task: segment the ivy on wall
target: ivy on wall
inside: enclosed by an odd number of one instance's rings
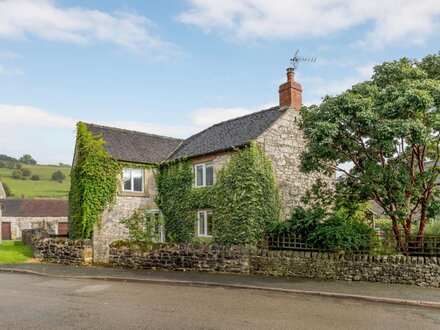
[[[118,174],[121,166],[103,149],[104,142],[101,137],[93,135],[88,129],[86,123],[80,122],[77,125],[76,158],[76,162],[71,171],[71,187],[69,197],[69,234],[72,239],[82,239],[91,238],[95,224],[99,224],[105,208],[113,203],[116,195],[118,184]]]
[[[279,193],[271,163],[260,146],[256,142],[252,142],[250,147],[233,154],[227,166],[219,171],[216,192],[213,233],[215,241],[221,244],[256,244],[260,242],[268,225],[279,220],[281,206]]]
[[[137,164],[115,160],[103,148],[105,142],[102,137],[93,135],[88,129],[86,123],[80,122],[77,125],[76,156],[76,164],[72,167],[71,174],[71,187],[69,195],[69,234],[72,239],[87,239],[92,237],[95,224],[100,226],[103,213],[105,209],[113,204],[115,200],[117,191],[120,184],[120,177],[123,167],[152,168],[157,168],[157,165]]]
[[[248,147],[234,152],[228,165],[217,174],[217,184],[211,187],[193,188],[193,178],[192,165],[189,160],[182,160],[169,163],[162,166],[156,178],[158,190],[158,198],[157,202],[165,217],[165,226],[169,241],[188,242],[193,240],[196,232],[196,209],[213,209],[214,226],[213,231],[215,241],[222,244],[256,244],[262,237],[267,225],[279,219],[280,207],[279,194],[272,168],[271,163],[260,146],[255,141]]]

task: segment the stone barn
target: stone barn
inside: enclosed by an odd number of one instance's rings
[[[58,235],[68,235],[68,229],[67,221],[68,211],[68,203],[67,199],[0,199],[0,221],[1,225],[0,232],[0,236],[2,240],[14,240],[21,239],[21,234],[23,229],[29,229],[42,228],[46,230],[51,234]]]

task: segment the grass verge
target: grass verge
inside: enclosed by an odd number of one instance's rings
[[[33,253],[31,249],[23,244],[22,242],[18,241],[3,241],[0,244],[0,264],[2,263],[6,264],[21,263],[25,262],[29,259],[33,257]]]

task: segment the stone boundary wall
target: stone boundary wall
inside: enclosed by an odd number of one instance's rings
[[[255,254],[250,256],[250,273],[255,274],[260,274],[276,276],[283,276],[333,280],[364,281],[384,283],[407,284],[423,286],[440,287],[440,257],[421,257],[387,256],[354,255],[330,253],[258,250]]]
[[[249,248],[243,247],[221,247],[217,245],[172,244],[159,244],[152,246],[144,246],[118,247],[119,242],[115,242],[110,246],[109,263],[114,267],[140,269],[156,269],[178,271],[191,271],[214,272],[237,273],[249,273]]]
[[[24,230],[22,239],[23,243],[31,247],[34,252],[34,257],[40,261],[44,262],[68,265],[88,265],[92,263],[93,255],[93,248],[91,240],[72,240],[65,238],[54,238],[46,237],[49,235],[41,230]]]
[[[211,245],[178,244],[172,245],[163,244],[154,246],[117,246],[121,244],[117,242],[110,247],[109,262],[111,266],[123,268],[172,270],[177,271],[196,271],[270,275],[332,280],[363,281],[386,283],[407,284],[423,286],[440,287],[440,257],[435,257],[377,256],[288,251],[277,251],[265,250],[248,247],[234,247],[228,248]]]
[[[26,229],[22,231],[22,237],[21,239],[23,243],[24,244],[33,249],[34,247],[33,240],[44,239],[42,238],[47,238],[49,237],[49,233],[43,229]]]

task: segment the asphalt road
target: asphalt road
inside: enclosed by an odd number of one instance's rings
[[[256,292],[255,291],[163,285],[110,282],[91,280],[63,279],[51,279],[34,275],[0,274],[0,329],[205,329],[418,329],[440,329],[440,311],[434,309],[406,307],[357,301]]]

